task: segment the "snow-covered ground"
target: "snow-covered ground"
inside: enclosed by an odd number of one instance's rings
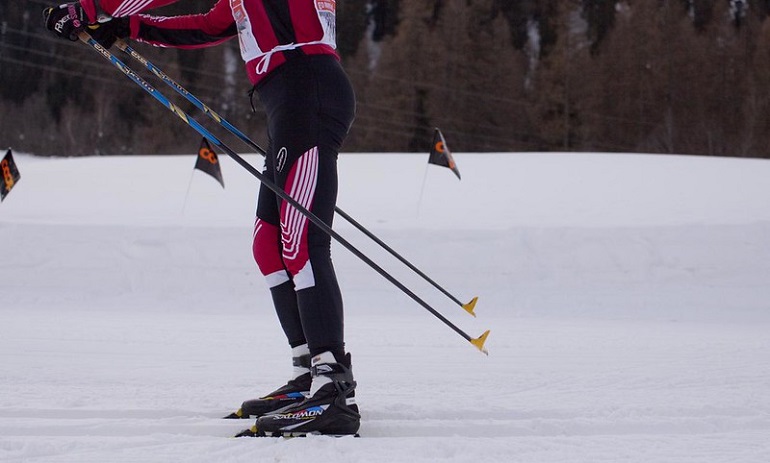
[[[464,302],[479,295],[475,320],[339,218],[334,227],[473,337],[491,328],[486,357],[339,245],[334,255],[346,302],[348,348],[352,352],[362,415],[361,438],[228,439],[250,422],[218,419],[245,400],[271,390],[289,377],[289,353],[249,248],[257,181],[229,159],[222,159],[226,189],[193,168],[194,156],[45,159],[16,154],[22,180],[0,206],[0,460],[4,462],[417,462],[770,462],[770,161],[672,156],[508,153],[455,155],[464,180],[458,181],[449,170],[426,165],[427,154],[342,154],[340,206]],[[246,159],[261,167],[254,154]]]

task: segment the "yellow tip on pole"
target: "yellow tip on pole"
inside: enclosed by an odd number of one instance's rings
[[[471,301],[461,307],[474,317],[476,317],[476,315],[474,312],[475,306],[477,302],[478,298],[479,297],[474,297]]]
[[[490,330],[487,330],[480,336],[477,338],[469,340],[476,348],[486,355],[488,355],[488,351],[483,347],[490,333]]]

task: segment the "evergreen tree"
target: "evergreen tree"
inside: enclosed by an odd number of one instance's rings
[[[588,23],[587,31],[589,39],[591,42],[591,50],[595,53],[603,40],[609,32],[614,23],[617,4],[617,0],[583,0],[583,16]]]
[[[453,150],[576,150],[664,152],[768,157],[765,147],[770,143],[770,103],[767,96],[770,1],[764,0],[690,0],[668,1],[609,0],[432,0],[414,3],[397,0],[353,0],[338,3],[338,46],[359,98],[357,119],[345,148],[350,151],[425,151],[436,125],[450,138]],[[18,150],[46,154],[192,153],[197,146],[189,130],[85,45],[55,39],[41,26],[39,2],[4,2],[0,4],[0,141]],[[264,114],[251,112],[246,93],[250,86],[243,71],[236,40],[205,50],[167,50],[134,43],[134,47],[236,125],[264,143]],[[158,14],[205,12],[214,0],[190,0],[152,11]],[[151,77],[147,79],[192,114],[195,108]]]

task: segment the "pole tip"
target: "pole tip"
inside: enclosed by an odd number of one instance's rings
[[[486,355],[488,355],[488,352],[484,346],[485,343],[490,333],[490,330],[486,330],[482,335],[477,338],[471,339],[470,342],[480,351]]]
[[[477,302],[478,298],[479,297],[474,297],[471,301],[466,304],[462,305],[462,308],[468,312],[468,313],[474,317],[476,317],[476,315],[474,312],[475,306]]]

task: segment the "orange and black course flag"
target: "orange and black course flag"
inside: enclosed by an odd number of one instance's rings
[[[460,180],[461,178],[459,171],[444,138],[444,137],[440,130],[436,127],[428,163],[450,168]]]
[[[211,147],[207,139],[203,138],[198,152],[198,156],[196,161],[195,168],[208,174],[215,178],[222,186],[224,189],[224,184],[221,169],[217,155]]]
[[[20,175],[13,158],[11,149],[9,149],[0,163],[0,169],[2,172],[2,180],[0,183],[0,201],[4,200],[11,190],[20,179]]]

